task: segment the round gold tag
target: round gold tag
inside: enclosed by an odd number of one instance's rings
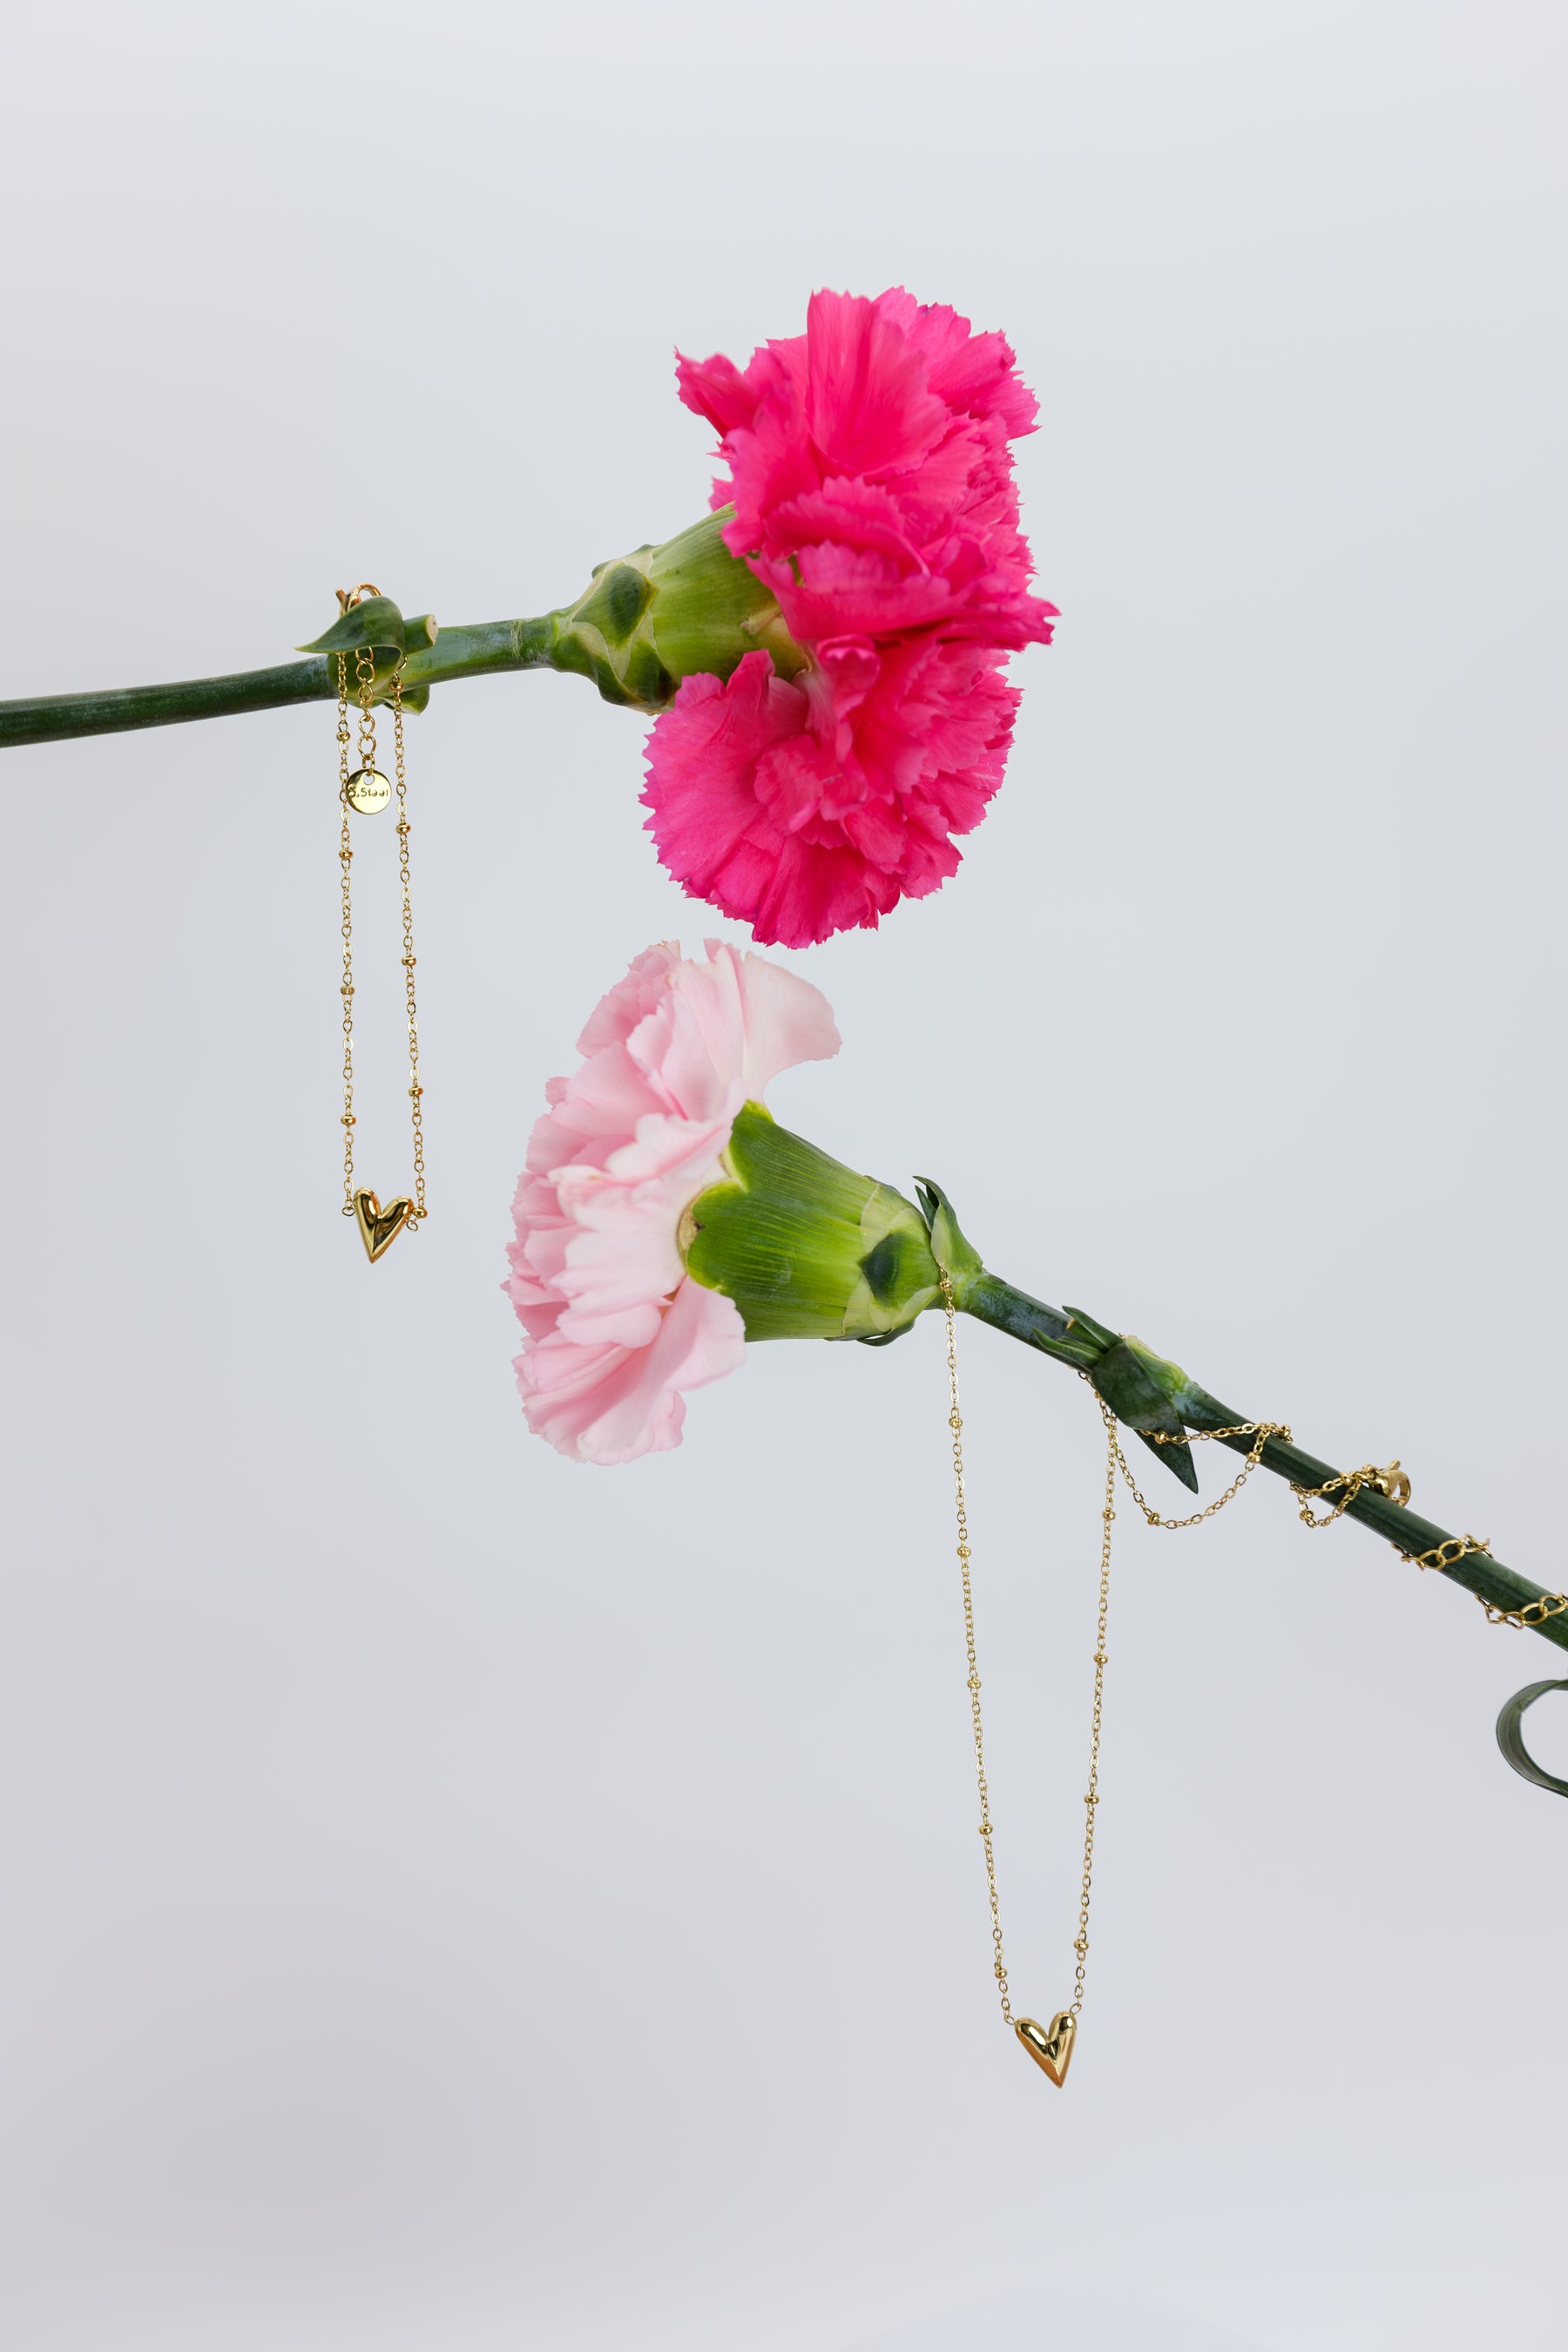
[[[352,773],[347,782],[346,792],[349,803],[358,814],[377,814],[386,807],[392,796],[392,787],[387,778],[375,768],[363,768]]]

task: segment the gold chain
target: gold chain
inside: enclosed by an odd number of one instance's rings
[[[1292,1484],[1291,1491],[1298,1498],[1300,1518],[1306,1527],[1314,1530],[1330,1527],[1342,1517],[1364,1485],[1393,1502],[1408,1503],[1411,1492],[1410,1480],[1396,1459],[1384,1467],[1365,1463],[1352,1474],[1335,1474],[1319,1486],[1308,1487]],[[1342,1489],[1340,1497],[1322,1517],[1314,1516],[1311,1506],[1315,1499],[1326,1500],[1338,1489]],[[1468,1538],[1458,1557],[1468,1545]]]
[[[353,736],[348,719],[347,656],[342,651],[337,656],[339,695],[337,737],[339,749],[341,823],[340,826],[341,934],[342,942],[342,1024],[343,1041],[342,1081],[343,1085],[343,1215],[353,1216],[353,1006],[354,992],[353,972],[351,866],[353,855],[351,839],[349,792],[349,748]]]
[[[1148,1525],[1174,1532],[1200,1525],[1224,1508],[1238,1493],[1259,1464],[1263,1447],[1271,1435],[1289,1443],[1292,1434],[1288,1424],[1267,1423],[1243,1423],[1211,1431],[1194,1431],[1180,1433],[1140,1432],[1156,1444],[1177,1444],[1250,1435],[1255,1439],[1240,1472],[1226,1489],[1205,1508],[1182,1519],[1165,1518],[1148,1503],[1136,1484],[1116,1433],[1116,1417],[1101,1398],[1099,1406],[1105,1421],[1112,1458]],[[1089,1378],[1086,1370],[1079,1377]]]
[[[340,834],[343,1108],[341,1120],[344,1130],[342,1215],[359,1216],[354,1179],[353,997],[351,814],[356,807],[384,806],[390,794],[376,767],[376,730],[374,706],[375,669],[373,648],[363,645],[354,653],[354,682],[358,704],[358,770],[351,779],[349,759],[353,733],[348,718],[348,653],[337,654]],[[401,661],[391,676],[395,760],[396,828],[401,899],[402,950],[409,1062],[409,1086],[415,1185],[414,1202],[394,1203],[402,1223],[415,1231],[427,1215],[416,983],[404,721]],[[374,793],[356,803],[354,791],[367,778]],[[359,602],[364,583],[352,597],[339,596],[345,612]]]
[[[409,1055],[411,1118],[416,1192],[415,1215],[409,1221],[416,1230],[426,1214],[419,1052],[416,1015],[414,945],[409,860],[410,823],[407,817],[401,663],[392,678],[397,807],[397,831],[402,910],[403,950]]]
[[[1468,1533],[1462,1538],[1452,1538],[1419,1554],[1409,1554],[1394,1546],[1402,1557],[1423,1570],[1446,1570],[1457,1565],[1459,1560],[1471,1552],[1489,1554],[1489,1538],[1474,1538]]]
[[[1193,1431],[1186,1433],[1146,1433],[1158,1444],[1253,1434],[1255,1439],[1241,1474],[1208,1508],[1180,1520],[1164,1519],[1146,1502],[1132,1477],[1116,1435],[1114,1416],[1100,1400],[1113,1454],[1149,1525],[1176,1530],[1198,1525],[1232,1500],[1259,1462],[1263,1445],[1270,1435],[1291,1441],[1288,1424],[1242,1423],[1214,1431]],[[1320,1486],[1292,1486],[1302,1524],[1315,1531],[1337,1523],[1363,1486],[1400,1504],[1408,1502],[1412,1486],[1397,1458],[1385,1467],[1365,1463],[1355,1472],[1333,1475]],[[1500,1608],[1476,1594],[1489,1623],[1519,1630],[1534,1629],[1568,1611],[1568,1594],[1552,1592],[1514,1608]],[[1451,1538],[1417,1556],[1393,1547],[1421,1570],[1447,1570],[1470,1553],[1489,1554],[1489,1538]],[[1338,1498],[1321,1517],[1313,1515],[1312,1501],[1326,1500],[1337,1493]]]
[[[1489,1622],[1516,1630],[1533,1630],[1568,1611],[1568,1593],[1544,1593],[1517,1607],[1498,1607],[1479,1592],[1473,1596],[1481,1606]],[[1462,1538],[1450,1538],[1417,1555],[1401,1551],[1401,1556],[1423,1570],[1449,1570],[1468,1554],[1490,1555],[1489,1538],[1477,1538],[1468,1533]]]
[[[1098,1802],[1098,1768],[1100,1744],[1104,1672],[1108,1658],[1106,1646],[1117,1454],[1113,1419],[1108,1419],[1109,1435],[1103,1506],[1089,1761],[1085,1803],[1086,1816],[1078,1933],[1074,1947],[1076,1958],[1074,1992],[1068,2009],[1075,2019],[1081,2013],[1086,1968],[1094,1837]]]
[[[994,1969],[1004,2021],[1014,2026],[1004,1950],[986,1770],[976,1647],[962,1434],[963,1425],[958,1386],[955,1310],[949,1276],[942,1272],[941,1286],[947,1329],[947,1365],[950,1396],[949,1423],[954,1476],[957,1554],[960,1562],[968,1677],[980,1812],[979,1832],[984,1846],[994,1949]]]
[[[1489,1622],[1494,1625],[1505,1625],[1514,1630],[1535,1629],[1551,1619],[1568,1612],[1568,1593],[1546,1594],[1517,1609],[1495,1607],[1479,1593],[1475,1596],[1483,1608]]]
[[[943,1272],[941,1286],[947,1336],[947,1364],[957,1533],[972,1727],[994,1951],[993,1966],[1003,2019],[1016,2033],[1023,2023],[1026,2042],[1040,2031],[1029,2021],[1016,2021],[1012,2009],[1000,1915],[977,1657],[957,1364],[956,1312],[949,1276]],[[1103,1506],[1088,1786],[1085,1793],[1086,1819],[1075,1956],[1074,1990],[1068,2012],[1075,2021],[1081,2013],[1084,1996],[1101,1734],[1117,1454],[1114,1419],[1107,1414],[1108,1441]]]

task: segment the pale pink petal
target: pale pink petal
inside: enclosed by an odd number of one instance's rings
[[[797,975],[751,952],[742,955],[725,944],[708,941],[708,964],[687,961],[673,978],[672,987],[716,1066],[734,1071],[742,1099],[760,1100],[773,1077],[800,1062],[832,1058],[842,1044],[826,1000],[816,987]]]
[[[684,1392],[738,1370],[744,1355],[744,1326],[733,1301],[687,1278],[670,1301],[653,1345],[635,1351],[548,1339],[516,1360],[528,1425],[563,1453],[580,1461],[607,1465],[626,1463],[679,1444],[685,1415]]]
[[[608,991],[588,1020],[577,1042],[577,1050],[586,1057],[611,1045],[622,1044],[660,1000],[668,975],[680,961],[679,943],[665,941],[654,945],[635,959],[624,979]]]
[[[721,1152],[732,1123],[728,1119],[707,1126],[658,1116],[640,1121],[636,1139],[614,1154],[605,1169],[572,1167],[557,1171],[560,1208],[573,1229],[553,1286],[565,1303],[558,1326],[564,1336],[584,1343],[610,1340],[632,1349],[647,1345],[656,1334],[668,1297],[684,1275],[676,1235],[687,1202],[722,1176]]]

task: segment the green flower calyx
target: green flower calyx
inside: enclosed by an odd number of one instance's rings
[[[766,649],[779,675],[791,678],[805,665],[806,654],[786,633],[776,598],[723,543],[721,533],[734,513],[726,507],[658,546],[646,545],[595,569],[590,587],[575,604],[552,614],[552,667],[589,676],[607,701],[648,711],[667,709],[681,679],[699,671],[728,678],[746,652]]]
[[[777,1124],[764,1107],[749,1101],[737,1117],[724,1157],[728,1176],[693,1200],[681,1221],[680,1243],[688,1271],[696,1280],[731,1297],[742,1311],[748,1340],[784,1338],[856,1339],[878,1345],[905,1331],[939,1297],[940,1273],[921,1212],[897,1191],[849,1169]]]

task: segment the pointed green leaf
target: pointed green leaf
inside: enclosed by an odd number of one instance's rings
[[[368,598],[348,610],[318,639],[295,649],[307,654],[327,654],[357,650],[361,646],[388,649],[401,656],[405,650],[405,631],[401,611],[389,597]]]
[[[1162,1444],[1142,1428],[1134,1432],[1163,1464],[1193,1493],[1199,1493],[1199,1484],[1191,1446],[1184,1439],[1180,1444]]]
[[[955,1302],[962,1306],[967,1280],[984,1271],[982,1256],[962,1232],[946,1193],[934,1180],[916,1177],[917,1196],[930,1233],[931,1251],[939,1266],[950,1276]]]
[[[1184,1422],[1172,1400],[1174,1390],[1185,1388],[1185,1376],[1129,1336],[1122,1336],[1102,1354],[1089,1373],[1095,1389],[1113,1412],[1139,1434],[1174,1475],[1193,1492],[1198,1491],[1198,1481]],[[1156,1431],[1181,1442],[1159,1444],[1149,1434]]]

